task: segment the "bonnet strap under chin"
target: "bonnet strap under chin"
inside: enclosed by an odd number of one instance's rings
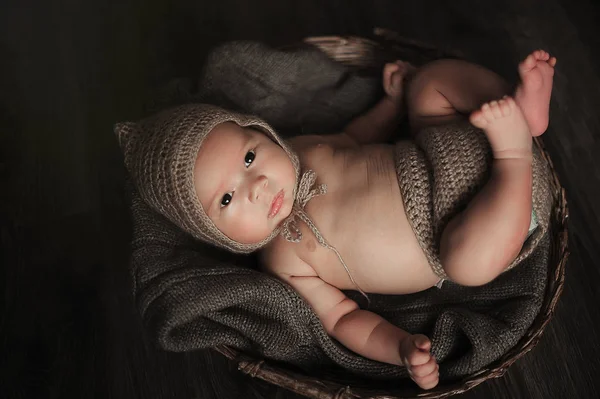
[[[360,293],[369,301],[369,298],[356,282],[338,250],[327,242],[321,234],[304,209],[309,200],[316,196],[322,195],[327,192],[327,184],[320,184],[313,188],[316,181],[316,173],[311,170],[307,170],[302,174],[291,214],[283,223],[281,234],[287,241],[295,243],[301,242],[302,234],[296,223],[296,217],[305,223],[313,233],[320,245],[334,252],[347,273],[351,281]]]

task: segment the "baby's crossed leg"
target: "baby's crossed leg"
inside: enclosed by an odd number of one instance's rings
[[[510,85],[501,77],[492,71],[481,66],[464,61],[448,59],[435,61],[419,69],[408,86],[406,98],[409,120],[414,131],[418,131],[424,127],[455,121],[464,118],[487,102],[500,99],[505,95],[514,95],[516,101],[523,112],[533,136],[542,135],[548,126],[548,115],[553,76],[556,59],[543,50],[538,50],[531,53],[518,67],[521,82],[514,93],[511,93]]]
[[[483,130],[491,143],[494,159],[489,180],[464,211],[452,219],[443,232],[440,251],[442,266],[450,279],[462,285],[482,285],[492,280],[505,270],[518,254],[527,236],[532,208],[532,173],[531,136],[542,134],[548,124],[548,112],[553,70],[556,60],[543,51],[536,51],[519,66],[522,82],[517,91],[516,100],[506,96],[509,85],[493,72],[479,66],[456,60],[443,60],[430,64],[417,73],[408,90],[407,97],[408,114],[413,130],[417,132],[424,127],[448,123],[470,116],[471,123]],[[541,74],[544,79],[531,78],[527,73]]]

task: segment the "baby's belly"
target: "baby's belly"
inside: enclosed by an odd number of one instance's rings
[[[326,231],[321,231],[326,239],[340,252],[354,279],[364,292],[387,294],[403,294],[421,291],[435,285],[439,279],[432,271],[407,219],[397,181],[392,158],[378,162],[377,168],[367,168],[359,163],[354,171],[347,166],[345,176],[353,176],[320,199],[316,219],[325,222],[321,224]],[[318,251],[313,244],[308,246],[312,265],[323,280],[341,289],[356,289],[334,252],[321,247],[317,243]],[[312,237],[312,233],[307,232],[304,237]],[[361,170],[365,178],[361,179]]]

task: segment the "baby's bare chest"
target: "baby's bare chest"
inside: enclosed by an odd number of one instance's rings
[[[411,279],[399,281],[397,277],[403,274],[415,275],[415,270],[423,270],[424,255],[420,249],[405,214],[394,165],[393,150],[392,146],[371,146],[364,150],[336,151],[315,151],[303,160],[303,166],[314,170],[317,174],[317,182],[327,184],[327,191],[325,195],[313,198],[307,205],[306,210],[326,241],[339,251],[351,272],[362,288],[371,292],[411,291],[402,287],[403,281],[414,285]],[[322,279],[342,289],[355,288],[334,252],[319,245],[313,234],[306,226],[302,225],[303,237],[300,250],[303,256],[313,267]]]
[[[393,149],[386,146],[376,146],[362,150],[334,151],[316,151],[304,160],[303,167],[313,169],[317,175],[317,183],[327,184],[327,194],[315,197],[307,204],[306,210],[315,221],[319,221],[320,228],[336,236],[336,240],[340,243],[362,238],[364,234],[375,234],[375,229],[381,233],[394,228],[397,217],[405,217],[393,159]]]

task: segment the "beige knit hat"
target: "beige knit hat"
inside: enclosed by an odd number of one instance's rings
[[[249,253],[264,246],[279,233],[281,229],[276,229],[271,235],[261,242],[252,244],[243,244],[230,239],[218,229],[206,214],[197,196],[194,185],[194,167],[198,152],[205,138],[212,129],[222,122],[234,122],[243,127],[251,126],[260,130],[266,134],[286,151],[296,171],[296,183],[293,195],[295,199],[300,173],[299,161],[297,156],[265,121],[258,118],[231,112],[214,106],[202,104],[190,104],[162,111],[156,115],[136,123],[128,122],[115,125],[115,131],[124,154],[125,165],[135,186],[146,203],[182,229],[196,238],[236,253]]]

